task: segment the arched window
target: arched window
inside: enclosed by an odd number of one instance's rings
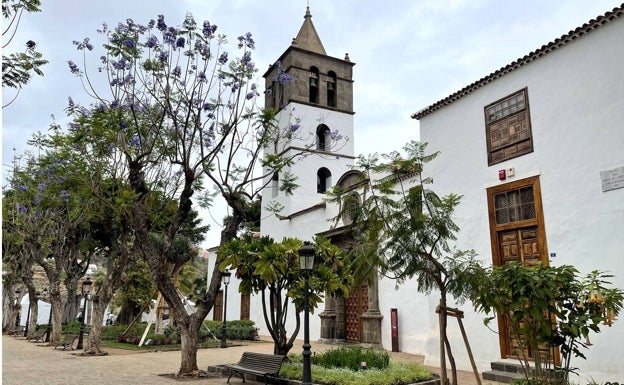
[[[337,91],[336,87],[337,83],[336,81],[337,79],[336,73],[332,71],[328,72],[329,79],[327,83],[327,106],[332,107],[336,107],[337,99]]]
[[[274,172],[272,177],[271,184],[271,188],[272,196],[273,198],[277,197],[279,189],[279,176],[278,172]]]
[[[330,149],[331,140],[330,139],[330,129],[326,125],[322,124],[317,127],[316,134],[316,146],[317,150],[326,151]]]
[[[315,67],[311,67],[309,73],[309,103],[319,104],[319,70]]]
[[[356,191],[345,196],[344,201],[344,207],[342,213],[343,224],[347,225],[351,224],[356,216],[360,207],[360,198]]]
[[[318,170],[317,175],[317,192],[320,193],[325,193],[330,186],[331,188],[331,173],[327,168],[323,167]]]

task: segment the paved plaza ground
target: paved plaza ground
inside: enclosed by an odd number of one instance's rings
[[[114,385],[118,384],[139,385],[175,385],[179,384],[196,385],[222,385],[227,383],[227,378],[206,378],[189,381],[177,381],[163,375],[176,373],[179,368],[180,351],[159,352],[155,351],[141,352],[106,348],[108,356],[86,357],[78,355],[76,351],[55,349],[47,344],[28,342],[25,338],[2,335],[2,385]],[[219,348],[199,349],[198,354],[198,364],[203,371],[209,366],[238,362],[244,351],[272,353],[273,347],[272,343],[267,341],[257,341],[223,349]],[[410,362],[423,362],[423,357],[404,353],[392,353],[392,359]],[[459,385],[477,385],[476,381],[472,372],[460,372]],[[337,347],[335,345],[312,342],[312,352],[318,352]],[[230,380],[233,385],[241,384],[243,380],[235,376]],[[297,341],[292,351],[301,351],[302,341]],[[487,381],[482,381],[484,385],[497,384]],[[433,372],[440,372],[435,368],[429,368]],[[248,385],[258,384],[247,380]]]

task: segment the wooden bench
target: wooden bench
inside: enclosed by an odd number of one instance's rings
[[[62,346],[64,351],[66,348],[70,348],[72,351],[74,342],[77,338],[77,335],[69,334],[70,335],[65,335],[63,339],[60,342],[56,343],[54,349],[55,349],[60,346]]]
[[[37,329],[33,335],[27,338],[28,341],[37,342],[44,342],[43,340],[46,334],[47,330],[48,329]]]
[[[25,330],[25,326],[20,325],[11,330],[9,333],[10,336],[19,337],[17,336],[22,336]]]
[[[277,381],[281,367],[285,358],[285,355],[278,355],[250,352],[244,352],[238,364],[234,365],[223,365],[231,372],[226,383],[230,383],[230,378],[235,374],[240,374],[245,383],[245,374],[252,374],[258,377],[263,377],[265,385],[266,385],[269,378],[275,379]]]

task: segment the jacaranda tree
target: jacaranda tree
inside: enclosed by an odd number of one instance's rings
[[[128,190],[120,199],[120,204],[129,209],[133,242],[147,261],[158,288],[167,302],[180,333],[182,345],[180,376],[197,371],[197,351],[200,325],[213,306],[219,288],[221,275],[217,265],[208,287],[196,287],[196,313],[188,314],[173,277],[189,259],[175,253],[174,243],[193,206],[194,200],[202,203],[211,202],[210,188],[214,188],[232,210],[221,234],[221,243],[234,238],[245,222],[252,201],[270,179],[264,177],[286,166],[293,159],[283,159],[277,156],[265,161],[260,154],[264,145],[286,134],[275,128],[273,111],[260,112],[254,104],[259,90],[253,80],[257,70],[251,58],[255,44],[251,34],[247,33],[237,38],[238,58],[228,50],[226,36],[216,34],[217,26],[206,20],[200,25],[188,14],[180,26],[169,26],[161,15],[142,26],[129,19],[113,28],[106,25],[99,31],[104,40],[99,68],[91,77],[86,63],[80,67],[73,61],[69,62],[70,71],[81,78],[87,92],[95,98],[92,108],[72,107],[70,111],[74,119],[71,126],[77,147],[88,144],[103,157],[108,155],[110,167],[116,168],[127,183]],[[86,55],[95,48],[89,38],[73,43]],[[96,78],[100,73],[108,85],[98,90]]]

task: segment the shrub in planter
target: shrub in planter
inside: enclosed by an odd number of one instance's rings
[[[312,356],[312,364],[322,366],[328,368],[346,368],[353,371],[361,370],[363,361],[368,369],[384,369],[388,367],[390,362],[390,355],[384,350],[367,349],[360,347],[342,347],[344,348],[333,349],[321,354]]]

